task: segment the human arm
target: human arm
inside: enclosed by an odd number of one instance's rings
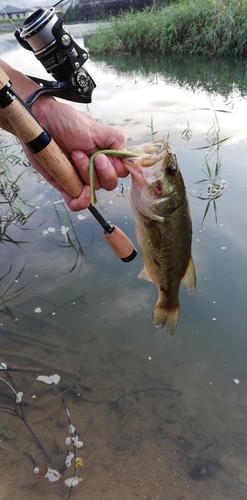
[[[32,164],[46,179],[49,182],[60,191],[68,205],[74,211],[86,208],[90,202],[89,171],[88,173],[89,157],[96,151],[102,149],[125,149],[123,134],[119,131],[102,125],[84,113],[76,110],[69,105],[57,101],[51,97],[42,96],[32,105],[32,112],[34,116],[43,128],[50,134],[73,164],[76,168],[85,186],[81,194],[78,198],[71,198],[51,176],[44,169],[33,155],[26,148],[24,144],[23,147],[28,158]],[[119,158],[110,158],[100,154],[96,157],[95,164],[95,189],[102,187],[108,190],[112,190],[116,185],[118,176],[124,177],[128,173]],[[14,91],[24,100],[37,88],[36,84],[21,73],[8,66],[3,60],[0,60],[0,65],[9,77]],[[15,132],[4,116],[3,112],[0,111],[0,127],[15,135]]]

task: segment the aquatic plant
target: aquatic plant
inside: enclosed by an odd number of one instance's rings
[[[109,28],[102,28],[91,36],[87,42],[88,47],[92,53],[136,52],[151,53],[198,54],[211,56],[222,55],[234,57],[245,55],[247,51],[247,26],[246,22],[247,12],[247,3],[243,0],[179,0],[167,7],[156,10],[148,8],[142,12],[137,12],[133,10],[111,19],[111,24]]]
[[[16,288],[16,283],[17,283],[25,268],[25,263],[21,269],[11,282],[7,287],[4,292],[1,293],[0,298],[0,312],[8,316],[15,321],[16,319],[15,315],[14,315],[9,307],[9,302],[14,300],[23,293],[27,289],[28,285],[21,286]],[[5,278],[11,273],[12,269],[12,264],[10,264],[9,268],[0,278],[0,283],[4,282],[4,278]],[[13,242],[16,244],[18,242]]]
[[[30,207],[37,203],[35,200],[24,199],[21,190],[21,185],[23,172],[19,174],[15,173],[15,166],[23,165],[29,169],[32,174],[34,172],[38,182],[40,179],[39,174],[33,169],[31,165],[26,159],[21,149],[18,140],[14,138],[14,141],[8,140],[6,135],[0,133],[0,243],[6,244],[10,243],[19,247],[28,241],[13,238],[9,230],[13,224],[20,229],[27,229],[26,225],[37,209],[36,207],[30,211]],[[70,217],[70,213],[66,207],[60,196],[58,200],[51,199],[50,202],[59,220],[59,231],[64,237],[64,242],[60,244],[56,242],[58,245],[73,249],[76,254],[75,261],[68,272],[71,273],[78,267],[80,268],[84,257],[84,253],[75,229]],[[7,306],[7,302],[12,298],[17,297],[19,290],[9,294],[12,283],[0,298],[0,306],[0,310],[8,314],[14,319],[14,318]],[[17,154],[10,153],[16,144],[18,150]],[[57,202],[59,202],[62,208],[61,212],[57,208]],[[0,281],[9,274],[5,272],[3,276],[0,276]],[[43,231],[44,235],[49,234],[49,231]],[[70,228],[71,234],[67,234]],[[1,310],[1,305],[5,307]],[[22,274],[23,268],[19,274]]]
[[[152,141],[154,140],[154,135],[158,132],[154,130],[153,117],[153,115],[151,115],[151,121],[150,125],[147,126],[150,128],[150,132],[152,133],[150,133]]]
[[[13,379],[9,371],[35,371],[35,369],[22,367],[20,369],[8,367],[6,363],[0,361],[0,370],[6,378],[0,376],[0,380],[11,390],[14,396],[14,407],[0,405],[0,411],[20,418],[36,442],[39,448],[42,452],[46,462],[34,468],[34,473],[38,475],[39,478],[43,477],[48,479],[51,483],[57,481],[63,478],[65,483],[69,488],[69,492],[67,498],[69,500],[72,490],[72,488],[82,482],[82,478],[78,474],[79,468],[83,466],[83,459],[77,455],[77,450],[83,447],[83,442],[79,440],[79,438],[74,426],[71,421],[70,413],[63,397],[61,398],[66,414],[69,426],[69,432],[70,436],[65,439],[66,446],[72,444],[73,452],[68,450],[66,454],[65,465],[68,470],[73,465],[74,469],[72,477],[65,479],[65,476],[49,466],[53,458],[49,456],[48,452],[28,422],[23,406],[22,401],[28,403],[28,399],[23,398],[23,392],[18,390],[18,393]],[[45,376],[38,376],[36,380],[49,384],[57,384],[60,380],[60,376],[56,374],[49,377]]]
[[[200,189],[196,191],[196,197],[207,202],[202,221],[203,223],[211,206],[213,207],[216,223],[218,219],[218,213],[216,201],[219,198],[223,195],[227,187],[226,180],[221,177],[221,170],[222,166],[220,148],[223,142],[227,141],[229,137],[220,140],[220,125],[217,113],[221,111],[219,110],[216,112],[213,106],[212,100],[210,99],[214,116],[212,124],[208,130],[206,138],[208,144],[197,149],[206,149],[207,151],[204,164],[201,169],[205,177],[196,182],[197,185],[200,185]],[[191,130],[190,132],[189,124],[183,133],[183,134],[190,139]]]
[[[20,182],[23,172],[19,174],[14,174],[13,170],[15,166],[25,162],[21,154],[17,155],[9,152],[13,148],[13,144],[9,144],[5,136],[0,134],[0,242],[5,243],[13,243],[18,245],[21,243],[14,240],[7,234],[7,230],[10,225],[14,223],[20,227],[23,227],[29,219],[32,214],[35,210],[27,214],[24,209],[31,206],[32,202],[22,198],[20,187]]]
[[[68,273],[72,273],[76,269],[80,269],[83,261],[85,257],[85,254],[76,231],[75,225],[71,219],[70,212],[66,207],[64,202],[62,201],[60,205],[62,206],[62,210],[61,214],[54,202],[53,205],[55,212],[59,221],[59,227],[61,227],[61,232],[64,236],[64,240],[63,243],[55,243],[59,246],[65,248],[71,248],[75,253],[75,260],[68,272]],[[79,214],[78,218],[83,220],[85,217]],[[89,246],[93,243],[91,242]]]
[[[72,424],[69,410],[63,398],[62,400],[69,426],[69,430],[70,436],[66,438],[65,442],[68,446],[72,443],[73,448],[73,452],[68,451],[67,456],[65,462],[67,469],[74,463],[74,471],[73,476],[65,480],[65,483],[70,489],[67,500],[70,498],[73,486],[77,486],[81,481],[82,483],[82,478],[78,474],[78,468],[83,466],[83,459],[77,456],[77,449],[83,447],[83,442],[79,440],[78,436],[76,433],[75,426]]]
[[[2,377],[0,379],[2,381],[10,388],[14,395],[14,408],[6,406],[0,406],[0,411],[4,412],[17,417],[21,420],[28,430],[36,442],[39,448],[42,452],[45,458],[49,461],[49,458],[45,449],[42,443],[37,436],[33,430],[30,426],[27,420],[22,403],[23,395],[23,391],[17,391],[17,389],[6,364],[0,361],[0,368],[6,376],[7,380]]]

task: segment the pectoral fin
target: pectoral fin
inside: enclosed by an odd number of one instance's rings
[[[196,287],[196,274],[194,265],[192,257],[190,257],[190,260],[186,271],[184,276],[181,281],[187,293],[191,294],[192,293],[193,293]]]
[[[144,280],[148,281],[153,282],[153,281],[147,272],[145,268],[146,267],[144,267],[138,276],[138,278]]]

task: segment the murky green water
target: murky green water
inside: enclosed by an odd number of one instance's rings
[[[1,244],[1,279],[0,283],[1,311],[0,361],[11,367],[41,369],[36,372],[9,372],[17,390],[24,392],[23,419],[17,417],[11,390],[1,380],[1,405],[14,413],[0,412],[0,499],[67,499],[70,490],[63,482],[75,473],[64,466],[67,451],[74,449],[64,441],[69,436],[68,422],[61,399],[62,393],[79,437],[85,446],[77,449],[77,457],[84,459],[84,467],[78,467],[78,475],[84,479],[71,493],[71,499],[104,500],[183,500],[245,500],[247,496],[247,372],[246,290],[247,276],[246,258],[247,220],[246,206],[247,164],[246,115],[246,62],[159,59],[154,55],[144,58],[127,55],[103,61],[90,60],[86,67],[97,83],[92,104],[85,111],[103,122],[122,128],[130,144],[151,140],[151,117],[156,139],[169,136],[170,144],[177,155],[189,195],[193,225],[193,256],[197,273],[197,291],[191,296],[180,290],[180,320],[176,334],[172,339],[153,326],[151,318],[157,294],[155,285],[136,279],[142,267],[140,252],[133,262],[125,265],[114,255],[104,241],[101,228],[88,212],[70,213],[67,222],[69,241],[61,232],[65,215],[64,204],[57,202],[57,193],[28,171],[23,176],[22,197],[34,200],[35,211],[23,230],[12,224],[7,233],[17,244],[6,242]],[[135,242],[133,222],[128,200],[130,181],[125,179],[113,193],[99,193],[99,202],[106,218],[117,224]],[[3,58],[26,73],[45,76],[43,70],[32,55],[8,41],[8,50],[2,53]],[[207,176],[206,159],[212,172],[220,161],[219,192],[213,193],[209,181],[200,183]],[[56,373],[62,377],[57,385],[48,385],[36,380],[38,375],[51,375]],[[45,462],[64,476],[54,483],[43,477],[47,470]],[[43,473],[33,474],[34,467],[42,468]],[[16,172],[24,171],[24,166],[16,166]],[[213,145],[218,135],[220,148]]]

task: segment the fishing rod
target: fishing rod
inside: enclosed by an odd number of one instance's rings
[[[76,43],[67,27],[63,25],[63,16],[58,18],[55,13],[55,7],[48,9],[39,9],[26,19],[22,28],[17,28],[14,34],[18,41],[24,48],[33,52],[36,57],[55,80],[49,81],[30,76],[39,86],[24,102],[14,90],[8,76],[0,67],[0,108],[14,129],[17,135],[35,156],[41,164],[63,188],[73,197],[78,197],[82,192],[83,184],[75,169],[53,138],[44,130],[32,114],[31,105],[42,95],[48,95],[80,103],[90,103],[93,90],[97,86],[83,66],[88,57],[88,53]],[[91,203],[88,208],[91,213],[101,225],[105,239],[116,255],[124,262],[131,262],[138,253],[133,244],[124,232],[116,226],[109,224]]]

